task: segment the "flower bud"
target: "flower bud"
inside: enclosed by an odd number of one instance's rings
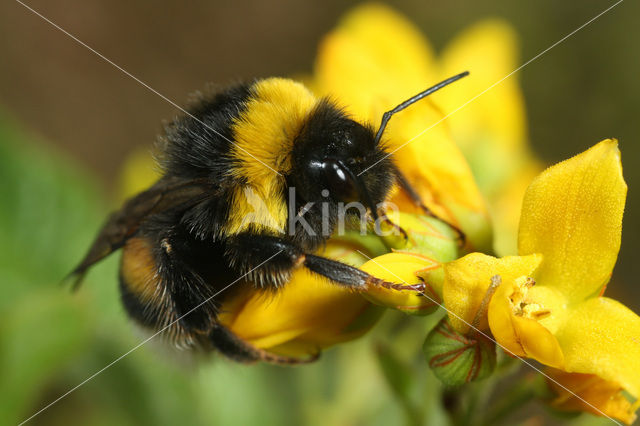
[[[419,254],[389,253],[370,260],[359,268],[364,271],[395,286],[394,288],[388,288],[377,285],[371,286],[361,294],[368,300],[378,305],[392,308],[413,315],[426,315],[435,311],[440,303],[440,298],[429,285],[418,278],[415,272],[427,268],[438,267],[438,263],[433,260]]]
[[[496,364],[496,355],[495,344],[484,336],[479,334],[471,336],[463,335],[454,330],[445,316],[428,335],[423,346],[423,350],[429,365],[436,376],[442,381],[445,386],[452,387],[459,386],[465,383],[486,378],[493,372]]]
[[[393,289],[374,285],[362,294],[368,299],[377,304],[399,310],[412,315],[426,315],[436,310],[442,299],[442,288],[444,277],[442,270],[442,263],[450,261],[457,257],[458,248],[456,240],[457,234],[446,224],[432,217],[396,212],[388,212],[389,221],[382,224],[381,230],[387,232],[385,243],[394,251],[374,258],[362,265],[361,269],[387,282],[397,284]]]

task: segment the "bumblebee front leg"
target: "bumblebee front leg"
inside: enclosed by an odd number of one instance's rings
[[[420,196],[400,170],[396,168],[394,172],[398,186],[403,190],[415,206],[423,210],[425,214],[436,217],[427,206],[423,202]]]
[[[226,255],[231,266],[238,269],[239,273],[246,274],[248,280],[262,287],[278,287],[284,285],[291,277],[292,272],[299,267],[305,267],[309,270],[325,277],[339,285],[357,290],[364,290],[372,286],[380,286],[388,288],[403,289],[408,288],[402,285],[381,280],[357,268],[335,260],[305,252],[294,244],[282,238],[273,236],[244,233],[233,237],[228,241]],[[420,290],[412,286],[411,289]]]
[[[442,220],[450,226],[458,235],[458,243],[461,248],[466,244],[466,235],[459,227],[441,219],[428,208],[423,202],[420,196],[400,170],[396,168],[394,171],[397,183],[400,187],[409,197],[416,207],[420,208],[427,215]]]

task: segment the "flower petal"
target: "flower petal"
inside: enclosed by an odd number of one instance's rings
[[[433,57],[432,48],[412,23],[391,9],[381,4],[366,4],[355,8],[343,18],[337,28],[327,35],[321,44],[316,61],[316,76],[321,94],[330,94],[347,106],[349,111],[359,119],[370,122],[378,122],[384,112],[414,94],[424,89],[424,85],[433,80]]]
[[[562,348],[566,362],[565,371],[591,374],[595,374],[605,380],[617,383],[635,397],[640,399],[640,317],[619,302],[605,297],[597,297],[588,300],[574,307],[568,316],[566,321],[555,334]]]
[[[518,229],[521,215],[522,201],[526,190],[535,177],[541,173],[544,168],[540,162],[530,159],[505,183],[499,192],[489,196],[490,203],[490,211],[492,219],[494,234],[494,247],[495,251],[499,256],[514,255],[518,253],[517,241]]]
[[[620,246],[622,218],[627,189],[623,178],[617,141],[611,139],[601,142],[583,153],[549,168],[535,179],[526,191],[522,211],[519,234],[519,254],[541,253],[545,258],[535,277],[541,285],[550,286],[566,295],[569,301],[576,302],[598,293],[609,280]]]
[[[147,189],[155,183],[161,176],[160,169],[151,152],[145,149],[137,149],[128,155],[124,163],[120,174],[119,191],[119,195],[123,200],[133,196]]]
[[[497,258],[479,253],[473,253],[444,265],[445,277],[443,292],[444,305],[448,312],[451,324],[459,332],[464,334],[470,331],[470,325],[473,321],[490,286],[492,277],[499,274],[503,282],[512,281],[521,276],[531,276],[542,260],[541,256],[533,255],[523,257],[515,256],[510,256],[502,258]],[[485,331],[488,327],[487,320],[485,316],[480,321],[478,328]]]
[[[486,184],[501,182],[500,175],[509,175],[506,170],[518,166],[513,164],[513,159],[518,158],[526,148],[526,129],[524,103],[516,75],[501,81],[518,66],[518,40],[514,30],[507,22],[495,19],[481,21],[466,29],[445,47],[440,63],[440,77],[446,77],[467,68],[471,73],[470,77],[451,87],[434,95],[435,101],[448,111],[452,111],[480,93],[486,92],[450,117],[450,124],[454,137],[472,163],[480,167],[485,176],[494,178]],[[497,162],[507,167],[494,167]],[[494,154],[488,154],[487,149]]]
[[[223,304],[223,312],[220,316],[220,322],[227,326],[239,337],[259,348],[267,349],[288,344],[296,347],[300,352],[293,353],[289,351],[280,353],[293,356],[301,356],[315,353],[321,348],[358,337],[369,329],[377,319],[378,315],[365,327],[346,333],[342,332],[362,314],[366,313],[371,305],[359,294],[348,291],[304,270],[295,272],[291,281],[282,289],[276,293],[270,292],[262,292],[252,289],[242,292],[234,301]],[[305,346],[299,343],[304,338]]]
[[[616,383],[607,381],[595,375],[589,374],[569,373],[551,368],[547,373],[550,378],[549,384],[558,396],[552,401],[552,405],[562,410],[577,411],[586,411],[599,416],[605,415],[622,421],[628,424],[632,424],[636,418],[634,411],[638,408],[629,402],[622,393],[622,388]]]
[[[475,250],[491,250],[492,239],[490,222],[484,199],[477,186],[466,160],[444,126],[429,127],[442,118],[442,114],[427,102],[416,104],[390,121],[385,134],[388,148],[402,171],[427,206],[439,217],[448,222],[460,227]],[[407,203],[404,194],[390,200],[399,205],[401,210],[414,203]]]
[[[516,238],[523,194],[530,181],[543,169],[535,160],[528,146],[524,101],[517,75],[503,79],[518,66],[518,55],[519,41],[515,31],[508,22],[497,19],[489,19],[481,21],[466,29],[452,40],[444,49],[439,64],[440,76],[443,78],[467,68],[472,75],[447,89],[434,94],[433,100],[446,112],[457,110],[447,121],[454,139],[464,154],[475,177],[477,185],[489,202],[493,226],[495,252],[502,256],[517,254]],[[473,98],[472,102],[460,109],[461,105]]]

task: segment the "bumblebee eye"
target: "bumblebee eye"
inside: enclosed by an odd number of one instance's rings
[[[333,160],[329,160],[324,163],[323,171],[325,183],[331,194],[334,198],[347,202],[356,201],[358,198],[357,186],[353,174],[343,166],[340,162]]]

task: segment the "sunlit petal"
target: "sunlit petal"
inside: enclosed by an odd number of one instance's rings
[[[234,297],[226,301],[221,308],[220,322],[230,328],[236,335],[257,347],[276,351],[281,354],[293,356],[304,356],[317,353],[319,349],[341,342],[359,337],[371,328],[382,314],[382,309],[369,303],[360,294],[345,289],[323,278],[304,269],[294,272],[292,279],[279,291],[259,291],[252,287],[237,289]],[[323,254],[332,257],[339,257],[348,262],[359,255],[348,246],[329,243]]]
[[[358,118],[377,124],[383,113],[408,97],[423,89],[428,82],[433,81],[432,71],[434,67],[432,48],[412,23],[391,9],[381,4],[366,4],[354,9],[343,18],[337,28],[327,35],[320,46],[316,62],[316,77],[321,94],[328,94],[341,102]]]
[[[526,140],[526,132],[524,102],[518,83],[518,75],[504,79],[518,67],[518,41],[514,29],[506,22],[495,19],[478,22],[465,30],[445,47],[440,61],[441,77],[448,76],[467,68],[471,73],[470,77],[448,90],[434,95],[434,99],[447,111],[456,110],[463,104],[477,95],[482,94],[450,117],[452,132],[468,158],[483,156],[487,160],[509,167],[515,167],[509,160],[513,160],[515,153],[519,153]],[[484,177],[495,176],[498,172],[509,173],[503,166],[489,171],[485,166],[483,173]],[[481,153],[491,147],[492,157]],[[489,161],[483,164],[489,166]]]
[[[527,190],[523,204],[519,236],[519,251],[521,255],[540,253],[544,256],[544,260],[536,275],[539,285],[550,286],[566,295],[570,301],[576,302],[599,292],[603,285],[607,283],[616,260],[620,245],[622,218],[627,188],[623,179],[619,152],[616,140],[606,140],[578,155],[551,167],[536,178]]]

